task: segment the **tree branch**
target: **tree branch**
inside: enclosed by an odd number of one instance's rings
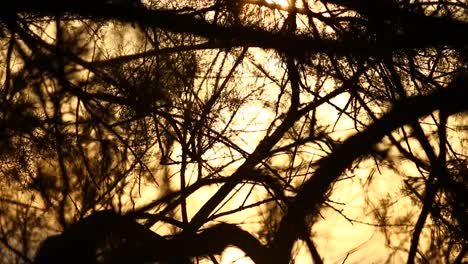
[[[356,56],[371,56],[398,50],[420,48],[437,45],[445,45],[455,47],[464,47],[468,41],[468,35],[463,33],[468,31],[467,23],[448,18],[430,17],[419,15],[414,18],[414,14],[392,9],[398,17],[390,21],[389,28],[396,25],[403,30],[399,33],[385,34],[385,40],[373,41],[353,36],[341,39],[326,38],[318,39],[307,34],[300,35],[291,33],[275,32],[250,26],[227,26],[214,24],[190,14],[177,14],[169,10],[151,10],[138,6],[131,6],[114,4],[107,1],[73,1],[45,0],[41,1],[27,0],[20,0],[3,7],[0,13],[2,20],[11,19],[17,13],[33,14],[41,16],[60,15],[74,15],[82,18],[95,19],[114,19],[126,22],[138,23],[144,26],[157,27],[174,32],[195,34],[206,38],[225,47],[257,47],[276,50],[287,53],[297,58],[301,58],[307,54],[321,52],[334,54],[341,56],[352,54]],[[382,11],[374,5],[366,9],[352,1],[347,7],[360,11],[366,16],[379,17],[379,13],[372,14],[371,11]],[[334,0],[338,5],[349,2]],[[373,25],[374,21],[368,22]]]
[[[297,196],[295,202],[290,206],[286,216],[282,219],[269,255],[274,257],[277,263],[288,263],[290,258],[290,253],[293,245],[303,228],[296,223],[303,223],[306,216],[317,214],[324,201],[325,197],[331,186],[348,167],[358,158],[372,153],[374,145],[380,141],[384,136],[390,133],[395,129],[409,123],[418,118],[426,115],[436,110],[441,109],[450,114],[468,110],[468,102],[465,92],[465,88],[468,84],[468,76],[460,76],[447,88],[436,91],[426,96],[418,96],[406,99],[396,103],[390,111],[365,130],[349,138],[334,152],[327,157],[319,161],[319,166],[315,173],[304,185],[302,189]]]

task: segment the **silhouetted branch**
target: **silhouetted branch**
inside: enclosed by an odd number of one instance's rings
[[[253,236],[248,232],[243,230],[235,225],[223,223],[216,225],[205,230],[199,234],[194,235],[182,236],[181,239],[176,238],[171,241],[171,243],[175,243],[174,247],[180,247],[185,253],[185,255],[192,256],[204,256],[212,254],[220,254],[223,250],[229,246],[235,246],[243,250],[256,264],[264,264],[269,263],[267,254],[268,252],[264,246]]]
[[[44,241],[37,253],[34,262],[36,264],[49,264],[70,263],[74,264],[95,263],[99,254],[102,254],[102,258],[110,263],[135,263],[135,264],[161,260],[176,261],[175,263],[190,263],[190,261],[179,253],[179,249],[168,243],[166,239],[153,232],[149,229],[135,222],[130,218],[125,216],[121,216],[111,211],[99,211],[73,224],[65,230],[62,234],[50,237]]]
[[[344,56],[351,54],[359,57],[372,56],[405,49],[423,48],[428,46],[445,45],[456,47],[463,47],[468,41],[468,37],[464,32],[468,31],[468,24],[452,19],[419,16],[418,19],[412,19],[402,11],[398,11],[398,15],[405,16],[396,22],[403,31],[397,34],[387,34],[384,39],[380,39],[376,42],[358,38],[354,36],[344,39],[318,39],[304,35],[278,33],[256,28],[244,26],[225,26],[217,25],[195,17],[189,14],[178,14],[165,10],[151,10],[144,8],[123,6],[102,1],[87,2],[79,1],[69,1],[65,2],[54,0],[33,1],[29,0],[16,1],[10,6],[5,7],[0,14],[3,18],[7,18],[16,13],[33,13],[37,15],[72,14],[85,18],[102,19],[115,19],[130,22],[137,22],[145,26],[159,27],[173,32],[190,33],[204,37],[220,44],[224,47],[258,47],[285,52],[300,59],[307,54],[319,52]],[[350,8],[362,8],[349,3]],[[335,1],[342,5],[346,1]],[[450,32],[445,28],[451,28]],[[364,14],[366,15],[375,8]]]
[[[468,84],[468,80],[466,76],[460,76],[448,88],[439,90],[426,96],[418,96],[395,103],[390,111],[363,131],[349,138],[334,152],[327,157],[318,162],[319,167],[311,178],[304,184],[302,189],[297,196],[295,203],[290,206],[286,216],[283,218],[276,236],[275,241],[271,248],[271,254],[276,254],[278,263],[288,263],[290,258],[290,252],[295,241],[302,230],[302,226],[307,215],[313,215],[317,214],[333,182],[337,180],[342,173],[347,168],[359,157],[372,153],[374,145],[380,141],[383,137],[397,128],[409,123],[418,118],[426,115],[438,109],[442,109],[450,114],[468,110],[468,102],[465,95],[465,88]]]
[[[96,263],[97,254],[101,253],[103,258],[113,263],[141,263],[151,261],[166,260],[172,263],[190,263],[187,257],[204,256],[215,254],[220,254],[227,246],[235,246],[241,249],[257,263],[267,263],[266,248],[252,235],[234,225],[226,224],[220,224],[205,230],[201,233],[187,236],[177,236],[173,239],[167,240],[127,217],[118,215],[110,211],[100,211],[73,224],[61,234],[50,237],[43,242],[34,260],[34,264],[77,263]],[[105,245],[110,242],[110,246]]]
[[[12,252],[17,256],[27,263],[32,263],[32,261],[19,250],[12,246],[8,241],[4,235],[0,236],[0,243],[8,250]]]
[[[465,218],[465,157],[456,142],[466,129],[459,121],[466,116],[447,117],[468,108],[465,94],[468,76],[460,76],[445,88],[456,73],[465,71],[468,36],[467,5],[461,2],[376,1],[368,0],[292,1],[287,5],[261,0],[183,2],[123,0],[16,0],[0,8],[0,42],[4,44],[0,110],[0,182],[2,189],[0,213],[21,210],[43,211],[59,220],[65,231],[46,240],[38,252],[34,263],[137,263],[164,261],[190,264],[190,257],[207,256],[216,264],[215,256],[229,246],[238,247],[257,263],[286,263],[291,261],[291,250],[296,240],[304,240],[316,264],[323,261],[312,240],[310,229],[335,184],[349,167],[368,165],[360,162],[368,155],[375,157],[375,166],[400,172],[400,159],[413,163],[421,175],[408,179],[401,174],[406,198],[417,200],[422,208],[418,221],[407,218],[395,224],[383,220],[373,225],[386,230],[397,226],[412,239],[408,256],[410,264],[417,256],[426,262],[438,257],[461,262],[466,253]],[[57,223],[43,219],[27,222],[22,214],[0,215],[0,223],[5,223],[0,249],[8,253],[0,262],[28,262],[27,255],[46,226],[55,229]],[[253,234],[231,224],[209,225],[218,217],[228,218],[246,208],[261,207],[268,202],[267,217],[258,231],[265,245]],[[357,133],[341,143],[335,130],[345,124],[344,115],[353,122]],[[174,227],[183,231],[167,240],[149,229],[159,221],[165,227]],[[426,228],[434,239],[428,251],[435,250],[434,256],[417,250]],[[68,225],[68,216],[84,215],[97,208],[116,208],[123,216],[110,211],[98,212]],[[241,128],[243,114],[262,107],[253,123]],[[433,118],[434,126],[426,126],[420,120],[437,109],[446,117]],[[335,126],[327,127],[330,120],[327,104],[339,113]],[[367,188],[362,206],[373,204],[373,189]],[[31,194],[30,205],[26,195],[11,201],[8,194],[19,191]],[[190,213],[191,201],[207,199],[198,211]],[[197,197],[206,187],[216,193],[210,197]],[[181,177],[179,186],[173,189],[174,175]],[[387,213],[390,204],[382,202],[381,212]],[[366,179],[366,186],[371,186],[373,171]],[[436,225],[424,225],[430,215]],[[432,249],[446,241],[447,248]],[[336,209],[347,221],[353,219]],[[250,135],[248,148],[242,145]],[[243,195],[244,203],[234,200]],[[267,16],[257,17],[258,11]],[[381,139],[390,136],[390,142]]]

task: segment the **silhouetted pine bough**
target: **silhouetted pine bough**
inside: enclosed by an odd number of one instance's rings
[[[237,247],[256,263],[296,263],[293,248],[301,240],[315,264],[331,260],[322,250],[315,224],[329,221],[321,215],[330,209],[351,223],[371,225],[384,232],[389,263],[403,254],[408,263],[462,263],[468,251],[466,199],[466,126],[468,74],[468,5],[462,1],[288,1],[291,7],[275,1],[231,1],[19,0],[1,6],[0,16],[0,262],[45,264],[66,263],[192,263],[204,258],[216,263],[227,247]],[[348,203],[332,202],[333,194],[342,199],[335,186],[345,182],[362,187],[360,197],[365,216],[348,217]],[[380,179],[392,175],[400,181],[399,193],[377,193],[371,186],[379,172]],[[406,215],[392,215],[393,206],[402,201],[413,206]],[[248,229],[249,220],[236,220],[256,210],[254,228]],[[163,237],[150,229],[167,226],[170,236]],[[342,257],[344,263],[355,250],[350,248]],[[198,195],[208,189],[211,196],[199,199]],[[64,231],[41,242],[46,234]],[[357,169],[365,170],[369,175],[358,174]]]
[[[302,230],[307,215],[316,213],[326,197],[326,193],[333,181],[357,158],[372,152],[373,145],[380,141],[382,137],[399,127],[419,117],[438,109],[450,114],[468,110],[468,102],[464,98],[464,88],[468,81],[464,78],[459,78],[445,91],[439,91],[429,95],[408,99],[396,104],[392,110],[366,130],[350,138],[342,144],[336,152],[319,162],[320,166],[316,172],[316,176],[307,182],[299,193],[280,226],[274,242],[269,250],[250,234],[232,225],[222,224],[209,228],[199,234],[184,234],[168,240],[132,220],[127,216],[121,216],[109,211],[97,212],[72,225],[61,234],[51,237],[44,241],[35,258],[35,264],[56,263],[142,263],[163,260],[172,263],[190,263],[189,258],[195,256],[203,256],[221,253],[228,245],[233,245],[243,249],[248,256],[257,263],[270,263],[274,261],[278,263],[287,263],[294,241],[298,239]],[[417,111],[413,111],[411,115],[406,113],[416,106]]]
[[[199,234],[176,236],[170,239],[165,239],[156,233],[132,220],[127,216],[119,215],[109,210],[96,212],[73,224],[62,233],[48,238],[42,243],[34,259],[34,264],[83,263],[102,263],[106,264],[129,263],[145,263],[161,261],[176,264],[192,263],[190,257],[220,254],[228,245],[237,246],[242,249],[257,263],[266,263],[266,250],[253,236],[234,225],[220,224],[209,228]]]

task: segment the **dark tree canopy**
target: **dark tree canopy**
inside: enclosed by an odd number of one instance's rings
[[[0,263],[158,263],[227,263],[236,259],[229,251],[236,247],[248,259],[255,263],[468,263],[467,197],[468,187],[468,95],[468,5],[465,1],[343,0],[317,1],[276,0],[137,1],[129,0],[18,0],[1,6],[0,17]]]

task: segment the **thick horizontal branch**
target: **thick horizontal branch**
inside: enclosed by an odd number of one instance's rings
[[[377,1],[371,0],[327,0],[327,2],[335,4],[357,12],[367,20],[367,26],[380,35],[380,41],[388,42],[387,45],[399,48],[412,48],[442,45],[463,49],[467,49],[468,39],[467,34],[463,34],[467,29],[467,20],[463,21],[457,20],[449,16],[440,17],[423,15],[421,11],[417,12],[411,9],[411,4],[404,6],[399,6],[398,1],[386,0]],[[459,8],[468,8],[468,4],[455,3],[443,3],[448,8],[459,5]]]
[[[444,18],[418,16],[414,18],[403,13],[401,19],[396,18],[385,21],[396,25],[389,24],[388,27],[396,26],[403,30],[397,34],[382,32],[383,40],[375,40],[363,38],[357,38],[353,35],[347,36],[341,39],[318,39],[310,35],[301,35],[283,32],[273,32],[255,27],[239,26],[225,26],[211,23],[201,18],[186,14],[178,14],[169,10],[149,10],[140,5],[125,4],[133,1],[69,1],[47,0],[40,1],[34,0],[18,0],[2,8],[0,12],[2,19],[11,19],[14,14],[31,14],[35,16],[67,15],[90,19],[112,19],[136,23],[145,26],[162,28],[174,32],[194,34],[205,38],[216,43],[214,46],[220,45],[224,47],[258,47],[268,49],[274,49],[300,58],[310,53],[324,52],[338,55],[373,56],[394,51],[440,45],[444,45],[457,48],[466,46],[468,42],[468,24],[460,21]],[[356,7],[365,16],[371,14],[363,11]],[[373,24],[376,20],[368,19],[369,23]],[[373,17],[379,17],[378,13]]]

